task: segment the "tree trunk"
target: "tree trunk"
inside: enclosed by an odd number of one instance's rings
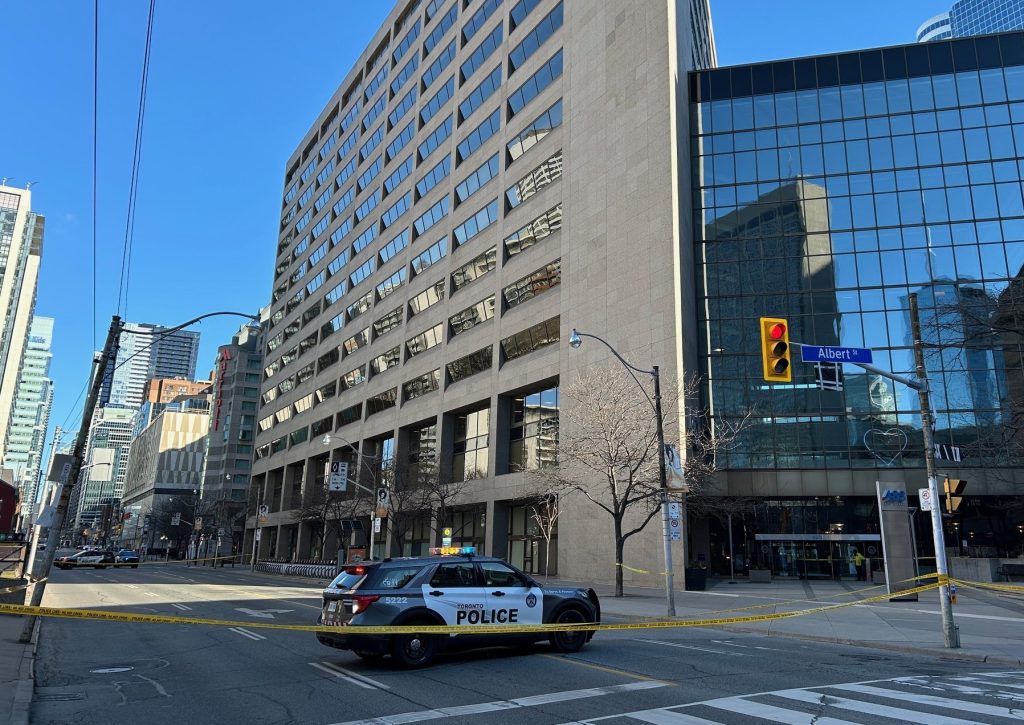
[[[545,565],[544,569],[545,581],[546,584],[550,576],[549,568],[550,558],[550,545],[551,541],[550,537],[545,537]]]
[[[624,540],[622,536],[622,525],[621,518],[615,518],[614,523],[616,572],[615,573],[615,597],[623,597],[623,564]]]

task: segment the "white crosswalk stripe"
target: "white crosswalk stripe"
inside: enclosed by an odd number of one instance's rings
[[[709,700],[674,706],[602,716],[581,721],[588,724],[611,720],[620,723],[634,721],[659,725],[719,725],[753,718],[791,725],[852,725],[865,722],[890,722],[894,720],[925,725],[985,725],[1024,721],[1024,709],[1015,706],[1024,687],[1024,672],[1000,672],[937,677],[919,676],[862,682],[841,683],[825,686],[785,689]]]

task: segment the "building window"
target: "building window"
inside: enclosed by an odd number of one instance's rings
[[[414,277],[432,266],[446,256],[447,252],[447,238],[443,238],[413,259],[411,263],[412,271]]]
[[[522,24],[528,15],[540,4],[541,0],[521,0],[511,9],[509,18],[510,32]]]
[[[455,187],[456,207],[467,200],[488,182],[497,176],[499,172],[499,154],[495,153],[492,157],[485,162]]]
[[[399,345],[373,358],[370,362],[370,366],[371,376],[379,375],[387,370],[400,364],[401,354],[401,349]]]
[[[379,252],[381,263],[383,265],[389,261],[405,248],[408,244],[410,239],[410,230],[407,228],[383,247]]]
[[[494,223],[498,217],[498,201],[495,199],[453,230],[456,246],[462,246]]]
[[[512,417],[510,429],[509,466],[510,471],[532,470],[557,466],[558,459],[559,407],[559,387],[555,387],[513,399],[512,406]]]
[[[444,71],[455,57],[456,53],[456,44],[454,39],[438,56],[424,72],[421,81],[421,88],[425,92],[429,87]]]
[[[460,125],[470,118],[483,102],[491,96],[501,86],[501,80],[502,70],[500,64],[486,77],[480,83],[459,106],[459,123]]]
[[[488,454],[490,410],[487,408],[455,417],[454,441],[452,465],[452,476],[455,481],[473,480],[486,477],[488,470]]]
[[[383,140],[385,136],[385,127],[383,122],[359,149],[359,157],[361,162],[365,162]]]
[[[362,126],[363,132],[367,131],[369,128],[386,106],[387,100],[386,96],[382,95],[378,101],[367,111],[367,115],[363,118]]]
[[[420,111],[420,128],[422,129],[442,108],[446,107],[448,103],[454,95],[455,87],[455,80],[453,75],[424,105]]]
[[[397,64],[398,62],[412,46],[413,42],[418,38],[421,28],[421,24],[418,19],[413,26],[403,38],[395,49],[392,54],[393,64]]]
[[[381,193],[379,189],[366,199],[356,208],[355,215],[357,223],[363,221],[378,204],[381,200]]]
[[[425,196],[427,193],[448,176],[451,170],[451,157],[447,155],[420,179],[416,182],[417,200]]]
[[[444,37],[452,27],[454,27],[458,11],[458,1],[452,5],[449,11],[438,23],[432,32],[427,37],[424,41],[424,58],[428,56],[434,48]]]
[[[393,130],[396,125],[415,104],[417,93],[417,88],[413,87],[402,99],[388,115],[388,128]]]
[[[509,164],[514,162],[549,135],[553,129],[558,128],[562,123],[563,118],[562,111],[562,98],[542,113],[517,135],[507,142],[506,146]]]
[[[393,97],[414,74],[418,67],[420,59],[419,54],[414,54],[402,69],[395,77],[390,87],[390,91]]]
[[[506,204],[507,210],[514,209],[560,178],[562,174],[562,151],[560,150],[506,190]]]
[[[317,389],[314,394],[314,406],[318,405],[334,397],[337,392],[337,383],[333,381]]]
[[[483,122],[467,135],[465,139],[457,145],[456,166],[468,159],[481,145],[495,134],[500,128],[500,110],[496,110],[490,115]]]
[[[398,307],[373,322],[374,340],[397,328],[402,324],[403,316],[403,307]]]
[[[527,301],[560,284],[560,260],[557,260],[504,288],[503,295],[507,308],[513,308]]]
[[[412,202],[411,192],[407,192],[381,216],[381,230],[385,231],[401,217],[409,208]]]
[[[507,106],[507,117],[509,121],[524,108],[545,89],[561,76],[563,68],[562,50],[560,48],[552,58],[508,97]]]
[[[443,331],[443,324],[439,324],[411,338],[406,341],[406,355],[407,359],[411,358],[424,352],[442,343],[444,338]]]
[[[318,358],[317,363],[317,372],[320,373],[341,360],[340,348],[335,347]]]
[[[448,318],[452,336],[456,336],[493,318],[495,309],[495,296],[492,295]]]
[[[362,314],[371,309],[374,297],[374,291],[371,290],[356,300],[347,307],[346,311],[348,323],[352,322]]]
[[[415,237],[420,236],[436,224],[447,215],[449,207],[449,200],[447,196],[437,202],[418,218],[414,221]]]
[[[366,381],[365,366],[360,366],[344,374],[340,380],[340,384],[343,391],[356,386]]]
[[[351,355],[361,348],[368,344],[369,340],[369,332],[368,328],[364,328],[364,329],[355,334],[344,341],[343,345],[346,355]]]
[[[414,162],[411,153],[395,170],[392,174],[387,177],[384,182],[385,194],[390,194],[395,191],[398,187],[411,173],[414,167]]]
[[[455,383],[491,368],[493,355],[492,348],[489,344],[488,346],[451,362],[446,365],[447,372],[451,382]]]
[[[359,192],[364,191],[380,172],[382,168],[382,156],[378,155],[370,165],[357,179],[357,185]],[[336,209],[335,214],[340,213],[341,209]]]
[[[437,434],[437,427],[436,422],[428,425],[409,431],[408,440],[408,480],[413,483],[422,481],[429,476],[433,476],[436,472]]]
[[[371,397],[366,400],[366,412],[367,418],[375,414],[391,408],[395,407],[397,399],[397,388],[393,388]]]
[[[445,282],[443,278],[409,300],[410,317],[417,315],[432,306],[444,300],[445,296]]]
[[[377,229],[376,225],[371,225],[358,235],[353,242],[352,249],[352,253],[357,255],[371,243],[377,237]]]
[[[422,396],[438,390],[440,383],[440,369],[436,369],[423,375],[417,377],[403,384],[403,401],[408,401]]]
[[[350,286],[354,288],[365,279],[373,272],[375,264],[375,258],[371,257],[362,265],[353,272],[350,276]]]
[[[491,16],[502,4],[503,0],[484,0],[482,6],[467,20],[462,29],[463,47],[467,44],[470,39],[478,32]]]
[[[563,25],[563,7],[560,2],[548,15],[539,22],[509,54],[509,72],[510,76],[517,70]]]
[[[320,333],[321,341],[325,340],[326,338],[342,329],[344,325],[344,313],[335,316],[329,321],[321,326]]]
[[[401,151],[412,139],[415,134],[414,124],[411,120],[402,130],[394,140],[387,146],[385,154],[387,163],[393,161]]]
[[[359,421],[362,417],[362,403],[359,403],[344,409],[337,414],[337,428]]]
[[[556,344],[559,339],[559,318],[555,317],[544,322],[526,329],[521,332],[501,340],[501,346],[506,360],[510,361],[552,344]]]
[[[466,82],[482,65],[494,52],[501,44],[503,36],[503,25],[499,23],[493,30],[474,50],[460,68],[460,85]]]
[[[453,116],[449,115],[418,147],[417,151],[418,157],[418,163],[422,163],[451,135],[453,127]]]
[[[492,247],[469,262],[452,272],[452,280],[453,292],[457,292],[496,268],[496,247]]]

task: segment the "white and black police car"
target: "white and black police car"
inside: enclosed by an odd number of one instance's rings
[[[600,603],[594,590],[582,588],[544,588],[524,573],[499,558],[476,556],[473,547],[444,547],[431,549],[431,556],[391,559],[347,565],[323,592],[323,604],[319,623],[332,629],[317,632],[317,639],[326,646],[349,650],[368,660],[390,654],[402,667],[426,667],[439,651],[497,646],[515,646],[547,639],[558,652],[577,652],[593,637],[593,631],[473,633],[473,626],[528,625],[546,623],[575,624],[600,622]],[[414,633],[390,634],[359,634],[359,626],[455,625],[466,628],[466,633],[448,634]]]

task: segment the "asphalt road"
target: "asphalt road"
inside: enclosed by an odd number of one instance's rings
[[[532,725],[573,722],[686,724],[772,722],[812,724],[918,722],[930,725],[1010,722],[1024,720],[1024,671],[784,638],[705,629],[601,633],[581,652],[567,657],[539,644],[529,650],[496,650],[447,655],[429,669],[403,672],[386,661],[370,664],[349,653],[322,647],[310,633],[187,625],[158,625],[46,619],[41,632],[32,722],[107,724],[298,723],[318,725],[371,721],[381,723],[439,722],[492,724],[527,721]],[[316,623],[320,590],[305,583],[236,570],[145,565],[139,569],[53,571],[43,604],[260,622]]]

